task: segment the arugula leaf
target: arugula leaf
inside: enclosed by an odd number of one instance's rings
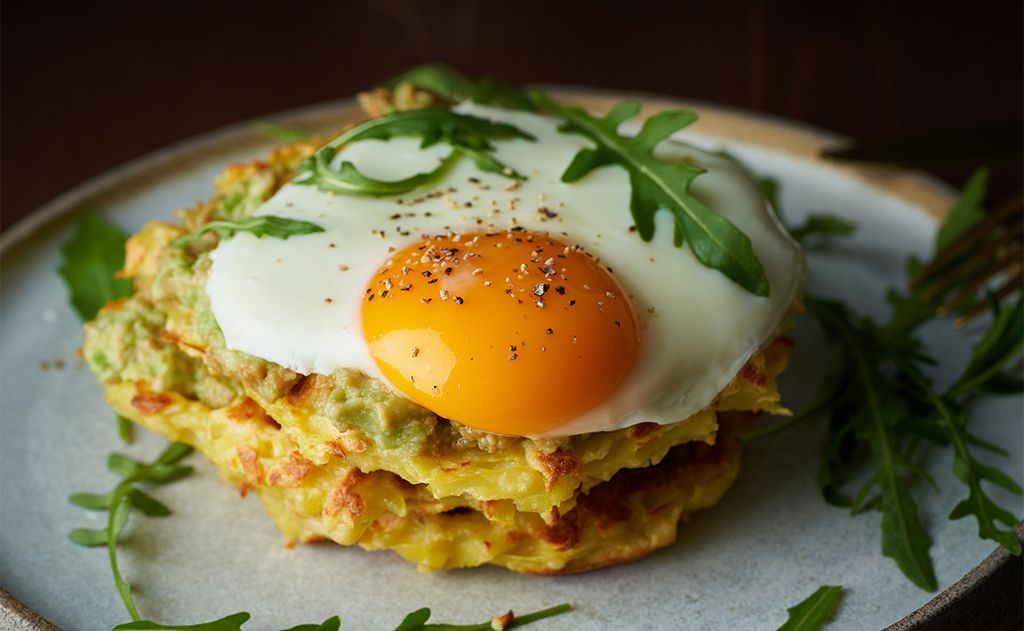
[[[127,497],[133,507],[138,509],[148,516],[153,517],[167,516],[171,514],[170,509],[164,504],[137,488],[133,488],[128,492]]]
[[[165,448],[157,458],[156,464],[171,465],[175,464],[195,451],[190,445],[182,442],[173,442]]]
[[[296,183],[301,184],[314,182],[321,190],[346,194],[379,196],[398,195],[425,186],[438,179],[452,167],[461,157],[459,153],[454,151],[438,164],[434,170],[417,174],[401,180],[385,181],[373,179],[365,176],[350,162],[346,161],[336,170],[329,166],[335,154],[334,149],[327,148],[317,151],[306,166],[313,175],[309,180],[304,180]]]
[[[916,504],[906,487],[905,476],[898,474],[899,462],[892,452],[892,444],[884,445],[885,438],[878,436],[873,442],[876,467],[883,468],[883,475],[881,479],[880,508],[882,512],[882,555],[892,558],[903,573],[913,584],[926,591],[936,591],[937,582],[929,552],[932,542],[920,519]]]
[[[171,443],[152,463],[143,463],[115,453],[110,455],[107,463],[110,470],[123,478],[108,494],[76,493],[69,496],[69,501],[83,508],[108,510],[107,526],[103,529],[74,529],[69,535],[70,540],[79,545],[94,547],[106,545],[116,588],[129,614],[135,622],[141,620],[131,595],[131,589],[120,573],[116,549],[118,538],[128,522],[131,509],[136,507],[148,516],[168,516],[171,510],[165,505],[136,487],[136,483],[165,484],[193,473],[192,467],[176,465],[179,461],[192,452],[192,448],[183,443]]]
[[[936,253],[940,252],[950,245],[959,236],[968,230],[985,216],[984,211],[981,206],[985,196],[989,173],[987,168],[981,166],[970,177],[964,187],[959,198],[950,209],[937,234],[934,249]]]
[[[124,496],[131,482],[122,482],[114,491],[112,502],[113,510],[108,512],[107,540],[108,555],[115,585],[126,609],[133,620],[139,620],[140,617],[131,595],[131,588],[121,575],[117,557],[117,542],[120,534],[127,523],[131,506],[130,500]]]
[[[337,616],[333,616],[318,625],[316,624],[305,624],[292,627],[282,631],[337,631],[340,627],[340,618]]]
[[[928,550],[932,542],[921,522],[916,504],[906,488],[908,470],[914,470],[901,450],[893,428],[893,416],[888,394],[883,388],[884,378],[874,357],[869,360],[868,353],[877,352],[872,346],[874,327],[868,322],[859,323],[843,305],[808,297],[806,303],[810,311],[816,315],[835,340],[841,344],[852,365],[851,385],[848,392],[860,405],[856,414],[849,417],[858,438],[869,446],[875,475],[871,482],[880,489],[878,505],[882,512],[882,550],[884,555],[893,558],[897,565],[915,585],[932,592],[937,584]],[[853,501],[854,508],[864,502]]]
[[[495,628],[490,621],[478,624],[460,625],[437,623],[427,624],[431,614],[430,608],[421,608],[408,614],[394,631],[490,631]],[[520,627],[542,619],[549,618],[570,611],[572,606],[565,604],[561,604],[553,607],[521,616],[516,616],[503,628],[508,629]]]
[[[254,131],[258,134],[270,140],[286,143],[298,142],[306,140],[310,138],[312,134],[305,130],[293,127],[282,125],[268,121],[258,121],[254,126]]]
[[[852,234],[856,229],[856,224],[838,216],[829,214],[813,214],[808,216],[802,225],[789,230],[794,239],[802,241],[812,236],[844,236]]]
[[[68,290],[71,304],[84,322],[94,319],[102,306],[109,302],[133,295],[133,286],[130,280],[115,278],[115,273],[123,267],[125,258],[124,247],[127,235],[95,213],[89,212],[81,218],[71,239],[63,244],[62,251],[62,260],[58,271],[64,280]]]
[[[987,393],[1000,395],[1017,394],[1024,392],[1024,378],[1017,376],[1015,377],[1005,373],[1000,373],[993,376],[980,386]]]
[[[112,631],[241,631],[242,624],[249,620],[251,616],[246,612],[239,612],[211,622],[189,625],[163,625],[143,620],[137,620],[114,627]]]
[[[450,101],[459,101],[468,100],[483,104],[494,103],[515,109],[533,110],[533,105],[524,91],[516,87],[496,81],[488,76],[473,80],[468,78],[443,64],[435,63],[415,67],[387,81],[384,86],[393,89],[402,83],[407,82],[418,88],[431,92]]]
[[[990,382],[1003,376],[1002,370],[1010,361],[1019,356],[1024,346],[1024,299],[1018,298],[1013,307],[1005,308],[996,304],[993,308],[993,322],[981,340],[977,344],[963,373],[950,388],[948,394],[952,397],[957,397],[985,387]]]
[[[80,493],[76,493],[69,496],[69,502],[83,508],[94,510],[105,510],[109,508],[112,497],[111,493],[104,494]]]
[[[128,497],[131,501],[133,506],[140,509],[148,516],[165,516],[170,514],[169,509],[159,501],[140,490],[136,488],[128,492]],[[79,493],[73,494],[68,498],[69,502],[83,508],[91,510],[109,510],[113,499],[113,492],[105,494]]]
[[[961,376],[945,395],[938,395],[917,365],[930,361],[916,350],[921,345],[912,332],[930,317],[913,295],[899,303],[889,326],[880,328],[850,312],[844,305],[807,297],[808,310],[842,344],[845,354],[854,361],[837,379],[855,378],[852,385],[832,412],[830,446],[819,471],[819,483],[829,502],[851,506],[855,512],[871,506],[882,510],[883,553],[893,558],[912,582],[928,591],[935,588],[934,572],[927,552],[930,542],[905,481],[912,474],[931,482],[920,466],[910,460],[913,444],[901,438],[905,434],[954,447],[954,474],[968,487],[969,495],[949,516],[954,520],[973,513],[978,518],[979,536],[998,542],[1016,555],[1022,548],[1013,531],[1017,518],[985,496],[980,482],[985,479],[1016,493],[1021,489],[1007,474],[977,462],[970,454],[968,444],[988,445],[966,432],[966,418],[956,401],[982,389],[989,380],[1000,380],[1004,365],[1020,354],[1024,336],[1024,307],[1019,300],[1013,307],[996,309],[992,325],[979,343]],[[857,445],[869,447],[874,474],[853,500],[838,490],[845,478],[840,471],[853,465],[852,452]],[[898,372],[897,378],[887,378],[890,367]],[[1001,530],[995,522],[1008,527]]]
[[[900,363],[901,372],[930,406],[929,414],[948,435],[948,443],[954,447],[953,474],[968,488],[969,496],[954,507],[948,518],[954,520],[973,514],[977,519],[980,537],[994,541],[1016,555],[1022,554],[1022,546],[1014,531],[1018,520],[1013,514],[999,506],[986,495],[981,485],[982,481],[986,480],[1018,495],[1022,494],[1022,489],[1014,480],[998,469],[980,463],[971,454],[968,445],[972,444],[991,449],[995,447],[969,434],[966,429],[968,418],[957,401],[975,391],[982,390],[993,380],[999,380],[1006,375],[1000,371],[1008,362],[1019,356],[1024,344],[1024,299],[1019,298],[1012,307],[1002,307],[993,301],[993,317],[991,325],[976,346],[968,363],[960,376],[944,395],[937,394],[926,377],[913,363],[906,361]],[[997,522],[1002,523],[1007,529],[999,529]]]
[[[817,479],[827,502],[848,507],[855,513],[871,508],[881,509],[883,553],[893,558],[912,582],[925,589],[935,589],[934,571],[928,554],[929,538],[922,525],[907,482],[914,476],[936,485],[914,459],[915,449],[922,440],[953,449],[954,475],[967,487],[968,496],[951,511],[950,520],[975,515],[980,537],[993,540],[1015,554],[1021,554],[1021,545],[1014,532],[1018,519],[984,493],[984,480],[1018,494],[1021,486],[999,469],[979,463],[970,452],[970,446],[1006,453],[968,432],[964,402],[980,392],[1021,392],[1021,377],[1008,374],[1004,368],[1024,350],[1024,303],[1019,298],[1012,306],[1002,307],[993,299],[993,320],[956,381],[945,393],[938,394],[921,367],[935,362],[923,353],[917,329],[936,316],[936,307],[923,299],[921,290],[903,294],[892,289],[887,293],[894,311],[883,327],[851,311],[846,305],[807,296],[808,311],[844,352],[845,361],[811,409],[794,416],[800,421],[822,408],[821,400],[831,401],[828,441]],[[984,216],[979,209],[987,174],[982,168],[972,177],[941,231],[937,249],[967,230]],[[793,419],[786,419],[746,437],[747,441],[794,426]],[[867,480],[852,498],[844,490],[844,485],[866,473]],[[912,257],[907,264],[912,277],[921,264]]]
[[[124,266],[126,235],[104,219],[90,211],[80,219],[73,237],[62,246],[62,259],[58,271],[67,287],[71,304],[83,321],[93,320],[102,306],[114,300],[130,297],[135,290],[131,280],[118,278],[114,275]],[[117,416],[117,432],[125,444],[132,443],[133,437],[130,423]]]
[[[808,215],[803,224],[799,226],[793,226],[786,219],[786,214],[781,206],[779,192],[780,184],[777,178],[766,176],[760,176],[754,175],[759,188],[773,210],[776,217],[796,241],[801,242],[810,237],[817,236],[824,238],[835,236],[848,236],[856,231],[856,224],[835,214],[817,213]],[[722,156],[734,162],[748,172],[753,173],[747,164],[734,154],[724,149],[717,152]]]
[[[654,237],[654,214],[661,209],[669,210],[675,220],[675,240],[677,247],[687,242],[697,259],[706,266],[720,271],[733,281],[756,295],[769,295],[768,281],[763,268],[753,251],[749,238],[727,219],[709,208],[689,192],[690,182],[705,170],[691,164],[680,162],[664,162],[653,157],[652,152],[658,143],[696,120],[696,114],[683,110],[664,111],[649,118],[635,137],[620,136],[617,130],[620,124],[639,113],[640,104],[634,101],[621,102],[602,118],[593,117],[581,108],[562,105],[540,92],[533,92],[532,97],[539,108],[562,117],[565,122],[560,130],[582,135],[595,142],[597,147],[580,150],[562,176],[562,182],[575,182],[599,167],[614,164],[624,167],[629,175],[632,192],[630,207],[639,236],[648,241]]]
[[[128,477],[136,474],[144,465],[139,462],[117,453],[112,453],[108,456],[107,465],[108,470],[117,475],[124,477]]]
[[[78,528],[73,530],[69,534],[69,540],[78,545],[85,547],[95,547],[106,546],[108,537],[106,528],[100,529],[94,529]]]
[[[837,404],[829,416],[829,432],[823,456],[815,479],[825,501],[834,506],[852,508],[855,501],[842,491],[844,486],[853,476],[851,471],[866,460],[865,448],[857,439],[850,416],[853,412],[849,404]]]
[[[164,625],[149,621],[137,619],[114,627],[112,631],[242,631],[241,626],[250,619],[250,613],[240,612],[210,622],[188,625]],[[492,631],[493,627],[491,621],[479,624],[467,625],[454,625],[441,623],[427,624],[431,614],[430,608],[421,608],[408,614],[394,631]],[[562,604],[551,608],[514,618],[503,628],[508,629],[520,627],[542,619],[548,618],[572,610],[568,604]],[[341,622],[339,616],[333,616],[318,624],[304,624],[288,628],[283,631],[339,631]]]
[[[431,614],[430,608],[421,608],[406,615],[393,631],[421,631]]]
[[[441,142],[446,142],[460,148],[480,151],[492,149],[489,140],[495,139],[519,138],[533,141],[534,137],[516,126],[458,113],[442,108],[425,109],[397,112],[369,120],[343,134],[327,145],[333,147],[369,139],[386,140],[400,136],[418,137],[422,139],[421,147],[425,148]]]
[[[893,311],[887,323],[881,328],[879,335],[883,345],[897,354],[901,353],[910,355],[918,353],[920,346],[920,342],[913,334],[916,329],[937,315],[937,306],[922,300],[918,293],[911,293],[904,295],[893,289],[887,293],[888,302],[892,305]]]
[[[966,432],[967,416],[960,411],[952,400],[952,395],[941,396],[936,393],[925,375],[912,362],[900,362],[900,369],[907,379],[932,406],[933,418],[947,434],[954,449],[954,459],[953,470],[956,477],[969,488],[969,496],[955,506],[948,518],[954,520],[973,514],[978,522],[980,537],[994,541],[1016,555],[1022,555],[1022,546],[1014,531],[1018,520],[1013,514],[997,505],[985,493],[981,486],[982,480],[987,480],[1019,495],[1024,491],[1008,476],[997,469],[984,465],[976,460],[970,452]],[[1000,522],[1008,528],[1002,531],[995,523]]]
[[[117,418],[117,428],[118,434],[124,444],[131,444],[134,439],[134,430],[131,421],[122,416],[118,415]]]
[[[843,589],[839,586],[821,586],[806,599],[787,609],[788,615],[787,620],[777,631],[816,631],[826,625],[833,617],[843,594]]]
[[[572,606],[567,603],[563,603],[546,609],[517,617],[513,619],[511,623],[506,626],[506,629],[520,627],[542,619],[553,617],[572,610]]]
[[[513,179],[526,179],[522,175],[492,156],[490,140],[512,138],[534,140],[533,136],[515,126],[458,113],[442,108],[423,109],[395,112],[369,120],[336,138],[300,164],[294,184],[314,185],[324,191],[352,195],[398,195],[426,185],[441,177],[462,156],[469,157],[483,171],[496,173]],[[396,181],[377,180],[361,174],[352,162],[345,161],[336,169],[331,166],[339,146],[365,140],[387,140],[399,136],[408,136],[422,138],[421,147],[425,148],[441,142],[449,144],[453,151],[433,170]]]
[[[269,215],[260,215],[238,220],[217,220],[209,222],[190,234],[175,239],[171,244],[176,247],[185,247],[208,232],[214,232],[224,237],[228,237],[238,232],[248,232],[259,238],[266,236],[283,239],[287,239],[292,236],[323,232],[323,228],[313,223],[305,221],[285,218]]]

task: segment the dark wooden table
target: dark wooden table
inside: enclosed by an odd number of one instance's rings
[[[232,122],[306,104],[346,96],[413,64],[440,59],[470,74],[486,73],[516,82],[562,83],[655,92],[728,104],[799,120],[860,139],[890,138],[1017,120],[1023,116],[1021,2],[907,3],[879,1],[849,2],[601,2],[434,0],[363,0],[352,2],[135,2],[71,3],[35,0],[6,2],[2,6],[2,193],[0,219],[4,228],[63,191],[114,166],[175,141]],[[993,165],[996,197],[1021,188],[1020,150],[1016,158]],[[939,173],[958,186],[971,169],[960,164]]]

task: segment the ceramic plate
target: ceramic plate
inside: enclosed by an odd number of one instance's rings
[[[748,447],[739,480],[717,508],[697,515],[680,530],[680,542],[637,562],[580,575],[532,578],[493,568],[423,574],[393,554],[327,545],[287,547],[253,496],[241,500],[199,456],[190,457],[199,474],[156,492],[175,512],[166,519],[132,518],[121,547],[122,570],[135,588],[137,604],[148,619],[179,622],[207,620],[243,610],[253,613],[250,629],[283,628],[341,614],[344,630],[391,629],[407,611],[430,605],[438,621],[479,622],[509,608],[523,613],[568,601],[576,611],[530,629],[774,629],[786,619],[785,609],[824,584],[840,584],[847,590],[832,629],[877,629],[898,622],[934,597],[911,585],[880,551],[878,513],[854,517],[821,501],[814,478],[823,440],[822,423],[813,422]],[[113,585],[105,551],[69,544],[66,533],[75,526],[98,527],[106,517],[68,505],[67,495],[79,490],[106,491],[115,480],[105,469],[106,454],[114,450],[147,460],[160,450],[165,440],[140,430],[135,444],[124,448],[116,437],[114,418],[85,364],[75,357],[82,333],[56,272],[61,248],[82,209],[95,209],[129,232],[211,195],[213,177],[227,164],[259,157],[271,146],[247,123],[149,155],[62,196],[3,235],[2,284],[2,374],[0,536],[3,587],[13,598],[0,605],[13,621],[14,598],[64,629],[104,629],[127,619]],[[684,137],[697,144],[731,150],[760,172],[782,181],[782,205],[793,220],[810,211],[826,210],[853,219],[860,227],[854,237],[808,251],[808,289],[842,299],[875,316],[885,316],[884,288],[902,283],[904,258],[928,253],[938,217],[952,200],[951,192],[928,178],[904,172],[839,167],[817,159],[819,149],[837,138],[765,118],[690,102],[703,118]],[[994,545],[977,537],[973,518],[950,522],[945,517],[966,492],[951,479],[949,454],[938,454],[928,462],[943,491],[917,490],[924,519],[935,540],[931,550],[941,588],[949,587],[993,552]],[[980,400],[972,412],[972,428],[981,436],[1012,451],[1009,459],[978,453],[1019,476],[1022,458],[1021,398]],[[814,395],[827,349],[812,327],[801,324],[796,328],[797,349],[783,383],[784,400],[797,410]],[[963,362],[979,330],[955,331],[939,322],[924,331],[931,352],[940,359],[935,378],[946,382]],[[328,131],[356,116],[353,102],[344,101],[282,115],[279,122]],[[622,95],[577,91],[562,94],[600,110]],[[992,491],[996,500],[1021,514],[1021,498]],[[674,103],[655,97],[644,97],[648,113]],[[1000,557],[975,572],[984,578]]]

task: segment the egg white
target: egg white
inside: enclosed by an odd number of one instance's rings
[[[380,198],[333,195],[305,185],[287,184],[256,212],[311,221],[326,229],[322,233],[279,239],[240,234],[222,242],[214,252],[206,288],[214,314],[229,347],[307,374],[354,367],[383,380],[363,339],[360,322],[361,300],[371,278],[392,252],[420,239],[423,234],[508,228],[517,225],[581,245],[610,268],[631,299],[641,320],[642,339],[636,364],[624,383],[593,409],[545,434],[551,436],[617,429],[641,422],[672,423],[685,419],[710,404],[749,358],[776,334],[802,283],[803,260],[800,250],[769,211],[755,181],[733,161],[675,141],[663,142],[656,151],[664,159],[690,159],[707,170],[690,186],[693,193],[747,234],[770,282],[770,297],[757,297],[695,259],[689,248],[673,245],[673,220],[669,212],[657,212],[655,237],[647,243],[631,230],[630,187],[626,172],[618,166],[604,167],[569,185],[559,178],[578,150],[591,145],[584,137],[558,132],[556,121],[539,115],[464,103],[455,108],[463,113],[513,124],[537,137],[535,142],[519,139],[494,142],[496,157],[529,177],[519,184],[495,174],[481,172],[469,159],[463,159],[432,187],[395,197]],[[432,169],[451,149],[444,144],[421,150],[417,138],[396,138],[389,141],[363,141],[346,147],[335,161],[351,160],[364,175],[392,181]],[[558,215],[550,220],[537,211],[542,206]]]

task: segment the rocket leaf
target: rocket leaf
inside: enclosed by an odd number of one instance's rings
[[[62,260],[59,271],[67,286],[72,306],[84,321],[92,320],[104,304],[117,299],[132,296],[133,286],[130,280],[116,278],[115,274],[124,264],[126,235],[100,216],[90,212],[82,217],[72,238],[62,246]]]
[[[398,195],[426,185],[438,179],[463,156],[470,158],[480,170],[516,179],[526,178],[493,156],[490,140],[516,138],[534,140],[533,136],[513,125],[491,121],[441,108],[430,108],[395,112],[369,120],[336,138],[300,164],[294,184],[314,185],[324,191],[352,195]],[[435,169],[397,181],[383,181],[364,176],[351,162],[345,161],[337,168],[331,166],[339,146],[366,140],[386,140],[401,136],[421,138],[421,149],[440,143],[447,143],[453,150]]]
[[[292,236],[323,232],[323,228],[310,222],[267,215],[258,215],[239,220],[216,220],[205,224],[197,230],[187,235],[175,239],[172,244],[177,247],[183,247],[193,242],[207,232],[215,232],[223,237],[227,237],[239,232],[248,232],[257,237],[268,236],[283,239],[287,239]]]
[[[492,103],[516,109],[533,109],[533,105],[524,91],[517,87],[502,83],[488,77],[469,79],[444,64],[434,63],[415,67],[389,80],[385,85],[390,88],[396,88],[400,83],[407,82],[420,89],[429,91],[450,101],[458,101],[469,100],[477,103],[488,104]]]
[[[541,92],[533,92],[532,97],[540,109],[557,115],[564,120],[562,131],[580,134],[592,140],[597,146],[580,150],[561,177],[563,182],[575,182],[599,167],[615,164],[624,168],[629,175],[632,192],[630,207],[638,233],[646,241],[654,237],[656,211],[663,209],[669,211],[675,219],[675,240],[677,247],[687,242],[698,260],[707,267],[718,270],[747,290],[759,296],[769,296],[769,285],[763,267],[753,251],[750,239],[725,217],[712,210],[689,191],[690,183],[705,170],[690,163],[661,161],[651,154],[658,143],[696,120],[696,114],[683,110],[669,110],[649,117],[635,138],[618,134],[618,125],[639,113],[640,103],[631,100],[620,103],[602,118],[595,117],[578,107],[562,105]]]
[[[824,626],[832,619],[843,593],[842,587],[836,586],[822,586],[803,601],[787,609],[789,615],[786,622],[776,631],[816,631]]]

